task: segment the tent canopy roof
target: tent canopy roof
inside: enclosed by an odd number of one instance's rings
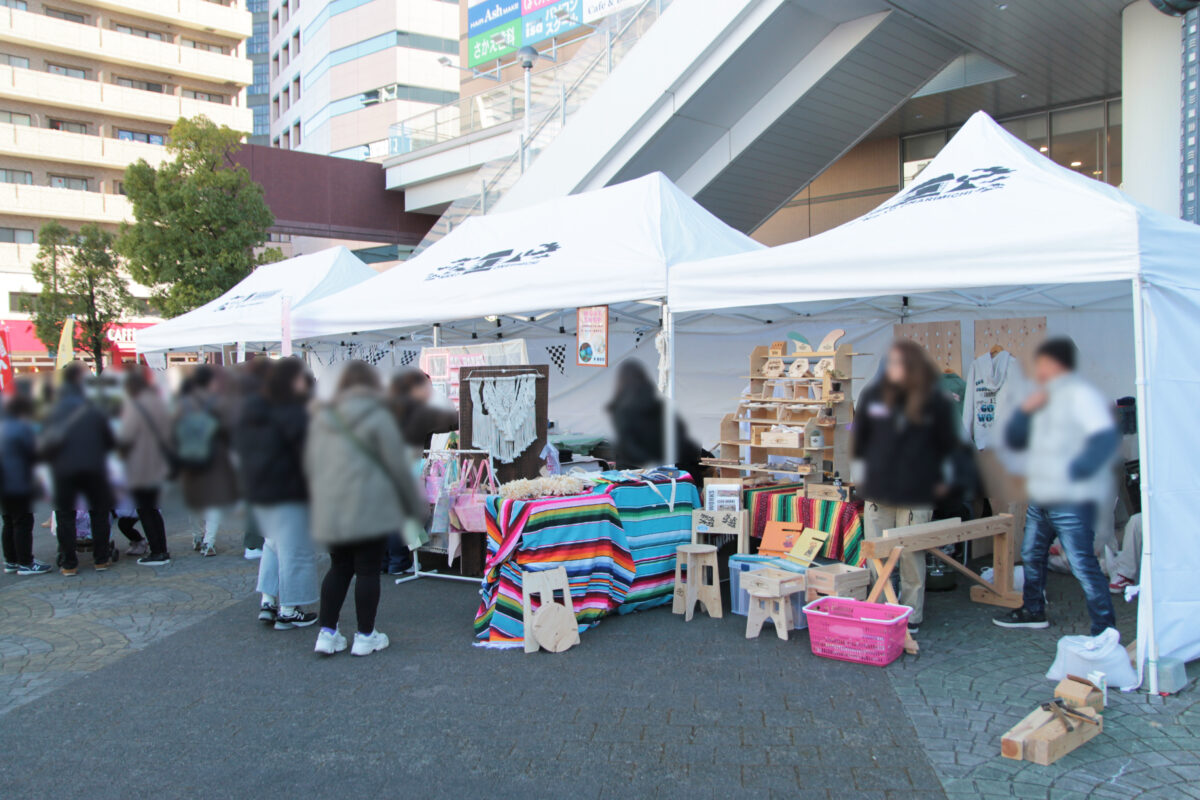
[[[282,297],[289,297],[294,310],[376,276],[376,272],[341,246],[261,266],[223,295],[199,308],[137,332],[138,352],[159,352],[169,350],[185,350],[243,342],[256,347],[270,346],[279,343],[282,337]]]
[[[1195,286],[1192,271],[1177,254],[1200,247],[1200,228],[1139,205],[1114,188],[1056,164],[1011,135],[983,112],[977,112],[909,187],[864,216],[817,236],[766,250],[681,265],[671,272],[669,297],[672,310],[678,312],[968,290],[980,287],[1062,286],[1133,278],[1140,274],[1153,282]]]
[[[660,298],[667,294],[667,269],[685,261],[762,249],[761,245],[715,218],[658,172],[628,182],[506,213],[473,217],[418,256],[367,282],[307,307],[293,317],[295,339],[315,339],[371,332],[396,332],[440,322]]]

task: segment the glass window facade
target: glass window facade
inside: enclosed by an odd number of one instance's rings
[[[28,126],[32,126],[32,119],[31,115],[26,113],[6,111],[0,110],[0,123]]]
[[[5,64],[9,66],[29,69],[29,59],[25,57],[4,54],[0,53],[0,64]]]
[[[1121,100],[1115,99],[1060,109],[999,121],[1002,126],[1016,137],[1064,167],[1118,187],[1122,180],[1121,157]],[[949,130],[902,138],[901,151],[903,185],[907,186],[956,131]]]
[[[117,139],[125,141],[133,141],[150,144],[161,145],[165,144],[165,136],[161,134],[156,134],[143,132],[118,129],[117,134]]]

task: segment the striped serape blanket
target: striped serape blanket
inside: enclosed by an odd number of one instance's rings
[[[601,618],[615,611],[626,598],[634,578],[634,564],[613,498],[601,494],[559,497],[527,501],[505,500],[490,495],[485,502],[488,557],[480,592],[481,602],[474,623],[475,637],[488,646],[517,646],[524,642],[522,571],[536,571],[563,566],[568,574],[575,613],[581,631],[594,626]]]
[[[796,522],[831,534],[819,555],[856,566],[864,566],[865,558],[860,551],[863,535],[863,504],[859,501],[847,502],[799,497],[795,486],[747,491],[747,507],[754,508],[752,534],[760,539],[768,521]]]
[[[628,595],[618,611],[624,614],[670,603],[673,596],[676,547],[691,542],[692,511],[700,506],[699,492],[687,473],[670,469],[660,469],[645,472],[615,471],[601,473],[596,491],[612,498],[616,505],[635,566],[635,577]]]

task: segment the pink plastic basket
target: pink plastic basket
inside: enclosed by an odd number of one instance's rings
[[[832,659],[881,666],[886,666],[899,657],[903,647],[907,630],[906,621],[912,612],[910,607],[861,601],[854,599],[828,596],[819,598],[803,607],[808,622],[812,652],[816,655]]]

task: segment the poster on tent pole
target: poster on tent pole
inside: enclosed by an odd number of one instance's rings
[[[609,313],[608,305],[603,306],[581,307],[577,309],[577,365],[589,367],[608,367]]]
[[[0,329],[0,393],[7,395],[11,394],[15,391],[14,378],[14,372],[10,350],[7,329]]]

